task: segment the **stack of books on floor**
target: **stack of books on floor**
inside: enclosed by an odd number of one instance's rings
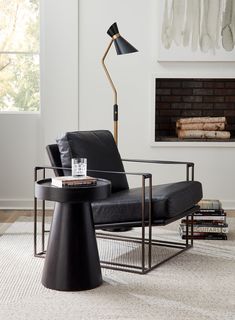
[[[51,182],[52,185],[58,187],[72,187],[96,185],[97,181],[97,179],[93,177],[87,176],[61,176],[59,177],[52,177]]]
[[[221,202],[218,200],[203,200],[198,203],[199,207],[200,205],[200,210],[194,214],[193,224],[194,226],[194,232],[193,239],[212,240],[227,240],[228,226],[226,219],[226,212],[223,210]],[[182,219],[179,229],[180,233],[182,239],[186,239],[186,219]],[[188,227],[189,235],[189,239],[191,239],[191,225],[192,221],[190,216],[189,219],[189,223]]]

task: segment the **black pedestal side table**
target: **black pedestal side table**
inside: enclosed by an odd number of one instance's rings
[[[44,266],[42,279],[42,283],[45,287],[56,290],[67,291],[75,291],[92,289],[98,286],[102,283],[102,279],[100,263],[93,220],[92,210],[90,202],[105,199],[111,194],[111,184],[108,180],[98,179],[96,185],[72,187],[55,187],[51,185],[51,179],[45,179],[35,182],[35,198],[55,202],[55,207],[51,226]]]

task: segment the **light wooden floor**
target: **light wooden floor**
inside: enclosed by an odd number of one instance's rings
[[[19,217],[24,216],[33,217],[34,214],[33,211],[27,210],[0,210],[0,223],[8,223],[10,224],[15,222]],[[227,212],[227,216],[231,217],[235,217],[235,211],[233,210],[229,210],[225,212]],[[47,215],[52,215],[52,211],[47,211]]]
[[[18,219],[18,218],[23,216],[32,217],[34,216],[34,212],[31,210],[0,210],[0,223],[12,223]],[[47,216],[48,215],[52,215],[52,211],[46,211]],[[40,211],[39,209],[39,213],[40,215]]]

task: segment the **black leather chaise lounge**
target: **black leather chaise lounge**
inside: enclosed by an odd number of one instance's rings
[[[99,229],[137,227],[141,228],[141,238],[111,235],[125,241],[135,241],[140,243],[142,254],[140,267],[124,266],[114,262],[101,261],[101,265],[104,267],[142,273],[146,273],[157,266],[159,263],[153,265],[151,253],[153,244],[181,249],[175,255],[189,248],[193,245],[193,241],[188,232],[189,228],[187,228],[187,236],[185,242],[158,241],[152,238],[152,227],[166,225],[184,217],[193,219],[193,215],[198,209],[197,203],[202,199],[202,187],[200,182],[194,181],[194,164],[190,162],[149,160],[121,159],[120,155],[112,135],[109,131],[104,130],[86,131],[67,132],[61,139],[57,140],[57,144],[51,144],[46,147],[52,167],[35,167],[35,180],[39,170],[44,170],[53,169],[56,176],[71,175],[71,158],[76,157],[83,157],[88,159],[88,174],[92,176],[110,180],[112,184],[112,195],[107,199],[92,204],[94,223],[97,230]],[[152,186],[152,175],[149,173],[129,173],[124,171],[123,162],[128,162],[156,164],[157,165],[182,165],[186,167],[186,179],[182,181],[171,183]],[[129,188],[127,177],[129,175],[135,175],[139,176],[142,182],[142,187],[138,188]],[[46,251],[38,253],[35,245],[35,256],[39,255]],[[105,232],[104,238],[109,238],[109,232]],[[190,229],[193,234],[193,223],[190,223]]]

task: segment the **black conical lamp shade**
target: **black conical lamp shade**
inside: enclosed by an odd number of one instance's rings
[[[112,37],[117,34],[119,34],[119,29],[118,31],[117,23],[113,23],[108,30],[107,33],[110,37]]]
[[[139,51],[134,47],[127,41],[122,37],[120,35],[118,38],[114,40],[114,44],[115,44],[116,51],[118,55],[132,53]]]
[[[110,36],[111,37],[113,38],[117,54],[119,55],[131,53],[137,52],[138,50],[134,47],[127,41],[121,36],[120,36],[118,28],[116,23],[115,23],[111,25],[107,32]]]

